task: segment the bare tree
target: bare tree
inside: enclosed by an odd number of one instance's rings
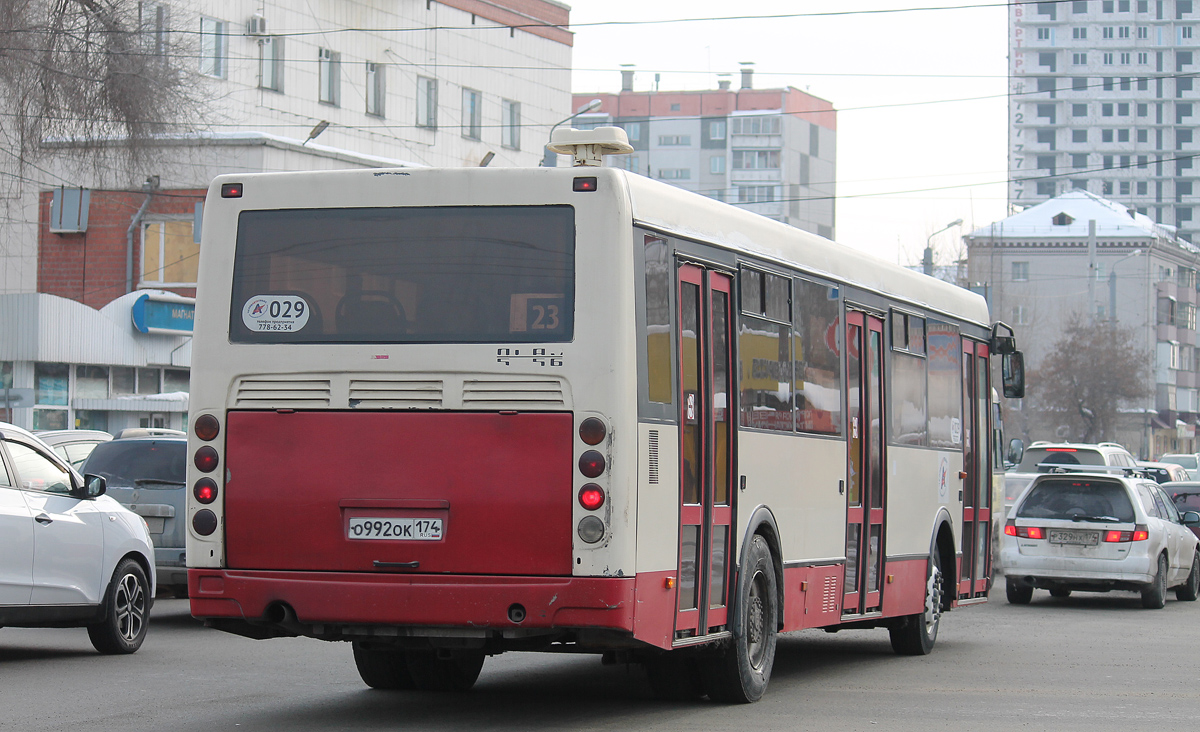
[[[158,132],[177,129],[177,123],[191,118],[196,106],[188,71],[190,36],[169,33],[167,6],[130,0],[3,0],[0,4],[0,107],[9,150],[19,157],[22,167],[47,153],[46,140],[58,140],[57,151],[85,159],[112,158],[101,150],[115,143],[123,144],[128,162],[137,160],[143,143]]]
[[[1053,350],[1045,358],[1039,368],[1030,375],[1030,395],[1035,398],[1033,408],[1042,411],[1047,421],[1055,425],[1067,425],[1073,438],[1084,443],[1114,439],[1119,405],[1144,399],[1150,395],[1149,378],[1151,371],[1150,355],[1137,347],[1134,330],[1106,323],[1089,324],[1077,314],[1072,316]]]

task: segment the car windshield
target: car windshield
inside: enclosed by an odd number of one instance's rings
[[[102,476],[112,485],[134,485],[139,481],[145,482],[162,481],[171,484],[184,484],[186,479],[186,442],[182,440],[159,441],[153,440],[122,441],[118,440],[97,445],[84,465],[83,472]]]
[[[1052,468],[1042,466],[1065,465],[1094,465],[1101,466],[1105,465],[1103,457],[1098,451],[1089,449],[1063,448],[1046,448],[1030,447],[1025,453],[1015,472],[1037,473],[1044,473],[1051,472]]]
[[[1123,484],[1115,481],[1063,479],[1045,481],[1035,486],[1023,501],[1016,514],[1018,518],[1058,519],[1067,520],[1096,520],[1115,519],[1120,522],[1133,522],[1135,518],[1134,509]]]
[[[1171,463],[1179,465],[1189,470],[1194,470],[1198,469],[1197,460],[1195,456],[1187,455],[1166,455],[1159,460],[1162,462]]]

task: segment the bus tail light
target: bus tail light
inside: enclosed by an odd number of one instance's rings
[[[580,424],[579,431],[580,439],[586,444],[590,446],[595,446],[602,442],[605,438],[607,434],[607,429],[603,420],[595,417],[589,417]]]
[[[202,478],[194,485],[194,496],[199,503],[204,504],[210,504],[217,498],[218,492],[217,484],[210,478]]]
[[[203,414],[196,418],[193,426],[194,431],[198,438],[204,441],[211,441],[219,435],[220,430],[220,426],[216,417],[210,414]]]
[[[193,528],[200,536],[208,536],[215,532],[218,524],[218,520],[215,513],[208,509],[200,509],[193,517],[192,522]]]
[[[203,446],[196,451],[194,458],[194,464],[201,472],[210,473],[216,469],[219,463],[219,457],[215,449],[210,446]]]
[[[589,483],[581,488],[578,495],[578,499],[582,507],[588,510],[596,510],[603,506],[605,499],[605,495],[603,489],[599,486],[593,483]]]
[[[585,542],[591,544],[597,543],[603,538],[605,531],[604,523],[597,516],[587,516],[580,521],[577,528],[578,536]]]
[[[1044,539],[1045,537],[1043,529],[1039,527],[1017,527],[1011,519],[1005,524],[1004,532],[1006,535],[1013,536],[1020,538],[1037,539]]]
[[[588,450],[579,458],[579,469],[582,474],[588,478],[596,478],[603,474],[606,466],[604,456],[596,450]]]

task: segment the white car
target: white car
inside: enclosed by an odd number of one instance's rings
[[[1008,517],[1001,542],[1001,567],[1005,575],[1008,602],[1029,604],[1035,588],[1049,590],[1053,597],[1066,597],[1073,591],[1133,590],[1141,592],[1144,608],[1162,608],[1168,588],[1174,588],[1178,600],[1195,601],[1200,593],[1200,541],[1188,527],[1200,525],[1200,512],[1186,511],[1182,516],[1157,484],[1145,479],[1106,474],[1049,474],[1038,476],[1018,499]]]
[[[146,521],[106,495],[104,478],[80,475],[33,434],[7,423],[0,423],[0,626],[31,627],[86,627],[93,645],[103,654],[135,653],[144,640],[155,590],[154,553]]]

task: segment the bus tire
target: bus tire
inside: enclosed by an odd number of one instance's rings
[[[485,657],[483,651],[455,651],[447,658],[440,658],[436,650],[409,650],[407,654],[407,663],[415,688],[425,691],[452,692],[468,691],[475,683],[481,671]]]
[[[944,577],[940,553],[935,548],[928,561],[927,577],[924,608],[922,612],[904,617],[900,623],[889,627],[890,641],[895,653],[899,655],[929,655],[935,643],[943,610]]]
[[[140,565],[132,559],[124,559],[117,566],[105,594],[105,620],[87,626],[88,637],[95,649],[103,654],[131,654],[137,651],[143,643],[148,628],[149,588],[145,573]]]
[[[406,653],[403,649],[384,647],[370,647],[359,641],[352,643],[355,664],[363,682],[371,688],[383,690],[403,690],[415,688],[412,676],[409,672]]]
[[[765,692],[769,682],[776,650],[779,613],[776,576],[773,561],[766,540],[760,535],[755,535],[748,546],[738,575],[736,604],[733,609],[732,638],[719,656],[708,659],[702,670],[705,691],[712,701],[730,703],[748,703],[758,701]]]
[[[657,698],[669,701],[690,701],[698,699],[705,694],[702,677],[693,658],[681,658],[677,652],[668,652],[659,656],[645,660],[644,665],[651,690]]]

